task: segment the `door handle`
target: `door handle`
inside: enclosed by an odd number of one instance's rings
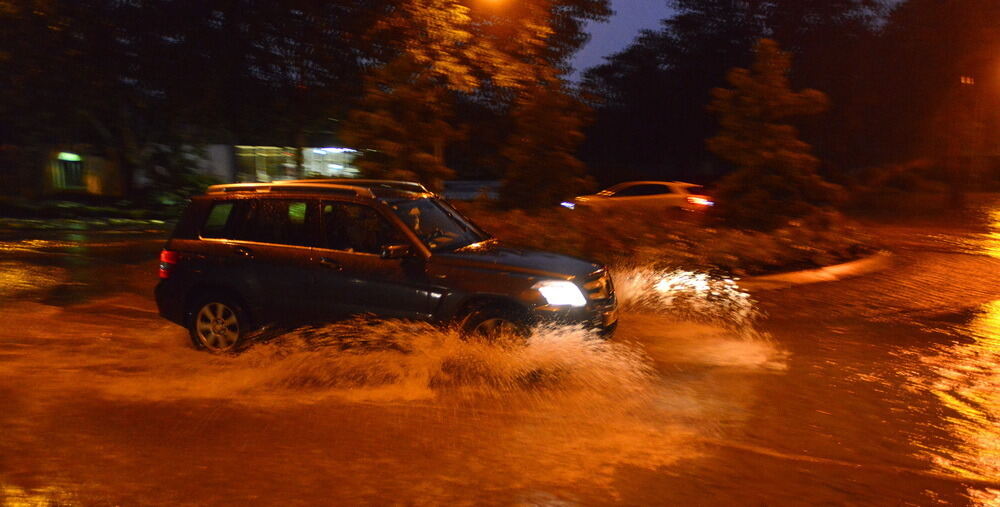
[[[320,263],[325,266],[329,268],[333,269],[337,271],[342,271],[343,268],[341,264],[330,258],[326,257],[320,257]]]
[[[244,247],[240,246],[235,248],[236,255],[250,259],[254,257],[253,253],[251,249]]]

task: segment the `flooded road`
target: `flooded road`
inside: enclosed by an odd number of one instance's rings
[[[953,222],[881,226],[876,231],[895,252],[889,269],[854,279],[748,294],[732,282],[697,273],[622,267],[614,272],[624,308],[617,337],[605,343],[578,329],[539,329],[526,348],[509,348],[462,341],[452,332],[418,324],[352,322],[291,334],[255,346],[237,357],[215,356],[192,350],[184,330],[157,317],[151,295],[160,240],[150,236],[0,237],[0,505],[80,505],[593,504],[793,504],[1000,505],[1000,210],[999,202]]]

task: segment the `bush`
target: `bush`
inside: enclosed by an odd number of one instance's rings
[[[752,275],[794,269],[813,268],[853,259],[873,250],[870,240],[839,214],[830,212],[819,213],[787,223],[770,232],[708,227],[694,214],[678,219],[665,215],[630,211],[598,212],[587,209],[546,209],[531,213],[520,210],[503,211],[486,203],[465,203],[457,206],[486,230],[512,245],[557,252],[610,264],[631,263],[664,265],[710,270],[721,270],[734,275]]]
[[[903,163],[874,167],[863,171],[851,195],[846,207],[853,212],[865,214],[885,214],[914,215],[938,213],[950,207],[950,189],[944,178],[945,174],[944,169],[930,160],[919,159]]]
[[[149,176],[151,181],[143,197],[147,206],[157,209],[161,213],[168,216],[178,215],[190,197],[202,193],[210,185],[220,183],[217,179],[203,174],[199,169],[198,164],[205,156],[198,146],[183,145],[155,145],[149,159],[150,169]]]

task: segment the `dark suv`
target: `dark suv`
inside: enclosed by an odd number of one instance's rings
[[[377,180],[304,180],[283,182],[216,185],[191,200],[160,256],[160,282],[154,291],[161,316],[188,328],[195,346],[215,351],[231,350],[251,331],[267,324],[300,324],[329,321],[355,314],[446,323],[459,322],[465,332],[493,337],[505,332],[525,334],[530,326],[543,321],[581,323],[609,336],[616,327],[616,300],[610,277],[603,266],[567,256],[505,247],[420,184]]]

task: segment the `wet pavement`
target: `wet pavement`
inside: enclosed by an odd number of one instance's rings
[[[624,308],[617,337],[606,344],[577,329],[539,329],[527,347],[509,348],[462,341],[452,332],[412,323],[347,323],[286,335],[234,356],[215,356],[192,350],[184,330],[157,317],[151,295],[161,238],[142,234],[49,233],[30,239],[0,232],[0,505],[107,505],[566,504],[689,505],[771,504],[1000,505],[1000,200],[992,199],[960,218],[871,226],[895,253],[888,269],[853,279],[747,294],[735,284],[703,274],[632,267],[614,271]]]

